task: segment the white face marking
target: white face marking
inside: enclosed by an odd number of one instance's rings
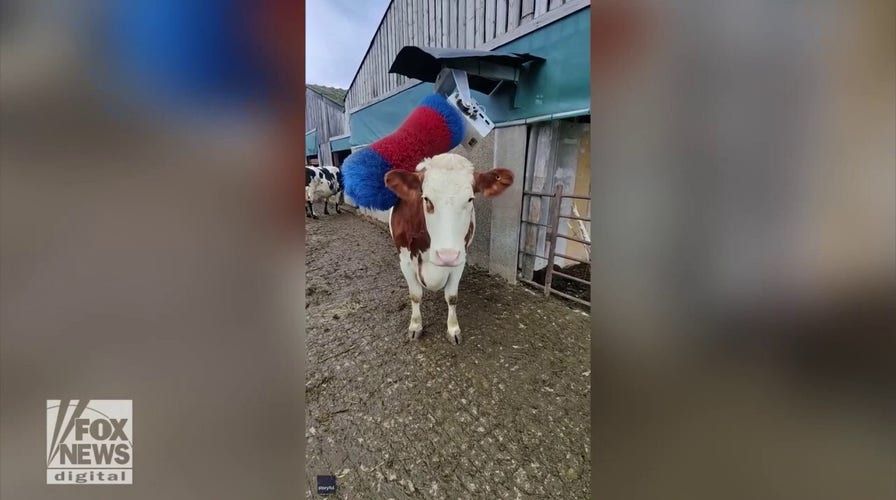
[[[455,264],[465,260],[465,237],[468,231],[473,213],[473,189],[474,169],[472,164],[464,157],[454,154],[442,154],[423,161],[417,169],[425,172],[422,185],[423,207],[426,226],[430,236],[430,259],[437,263],[444,260],[437,255],[439,251]],[[452,262],[444,261],[444,265],[452,265]]]

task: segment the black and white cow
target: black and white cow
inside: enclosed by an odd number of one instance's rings
[[[322,199],[324,200],[324,214],[329,216],[328,203],[331,197],[335,196],[335,208],[337,214],[341,213],[339,209],[339,204],[340,196],[344,189],[341,170],[334,166],[324,166],[318,167],[306,166],[306,217],[318,218],[313,211],[313,203]]]

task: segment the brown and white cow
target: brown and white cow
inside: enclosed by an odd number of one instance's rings
[[[459,155],[448,153],[426,159],[419,164],[415,172],[392,170],[385,175],[386,185],[399,197],[399,201],[390,211],[390,233],[400,254],[400,266],[409,288],[412,310],[408,333],[411,339],[417,339],[423,330],[420,308],[424,288],[435,291],[443,289],[448,308],[447,331],[449,340],[457,345],[462,337],[455,310],[459,282],[465,267],[467,250],[473,238],[475,226],[474,196],[478,194],[489,197],[502,193],[513,181],[512,171],[501,168],[482,173],[474,172],[474,167],[467,159]]]

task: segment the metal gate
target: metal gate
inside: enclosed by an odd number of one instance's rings
[[[591,264],[591,242],[583,226],[581,232],[582,238],[563,234],[560,230],[561,220],[571,220],[590,223],[590,217],[583,217],[577,213],[562,213],[563,199],[591,201],[589,196],[565,195],[561,184],[557,184],[553,193],[549,193],[530,191],[523,191],[523,212],[521,216],[521,240],[526,236],[527,226],[538,229],[543,227],[546,232],[545,239],[547,250],[547,255],[541,255],[531,248],[527,247],[529,240],[521,241],[519,247],[518,256],[528,256],[545,260],[546,264],[543,284],[526,278],[522,275],[524,269],[518,269],[518,280],[543,290],[545,296],[553,294],[578,303],[590,307],[590,302],[563,292],[554,288],[554,278],[558,277],[580,283],[591,288],[591,281],[576,277],[554,269],[555,259],[560,258],[589,265]],[[585,246],[587,258],[583,259],[564,254],[557,251],[557,245],[559,238],[577,242]],[[547,223],[536,220],[530,220],[534,199],[549,199],[550,203],[547,215]],[[571,208],[576,211],[574,204],[570,203]]]

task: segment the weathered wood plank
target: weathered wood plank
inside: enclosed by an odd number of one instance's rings
[[[379,83],[379,88],[376,96],[383,94],[386,90],[388,85],[387,70],[386,71],[387,61],[386,63],[388,49],[387,45],[388,41],[388,33],[385,24],[387,22],[387,18],[383,18],[383,26],[381,26],[379,40],[380,44],[379,57],[379,65],[376,76]]]
[[[395,6],[394,1],[391,5],[387,14],[388,18],[388,26],[389,40],[385,69],[389,84],[386,90],[390,90],[396,86],[397,86],[397,75],[389,73],[388,72],[395,55],[397,52],[397,32],[401,30],[398,26],[396,16],[396,11],[393,10]]]
[[[369,80],[370,68],[371,63],[365,66],[363,74],[362,86],[361,91],[361,103],[368,101],[370,98],[370,84]]]
[[[382,85],[382,79],[381,75],[383,74],[382,68],[383,64],[383,57],[382,38],[378,36],[375,39],[375,45],[376,63],[374,67],[374,72],[372,76],[372,80],[374,84],[373,98],[379,95],[383,92]]]
[[[360,103],[366,102],[369,98],[369,73],[370,67],[372,63],[372,58],[364,61],[361,72],[359,76],[360,91],[359,95],[359,99]]]
[[[411,0],[404,0],[405,4],[405,21],[407,25],[407,36],[406,45],[416,45],[416,19],[414,18],[413,1]]]
[[[548,0],[535,0],[535,14],[534,12],[535,17],[545,14],[548,10]]]
[[[420,35],[419,46],[422,47],[426,46],[428,38],[428,0],[417,0],[418,4],[419,12],[418,20],[420,24]]]
[[[383,68],[385,65],[385,41],[386,35],[382,25],[378,31],[376,40],[377,46],[377,63],[374,76],[374,81],[376,82],[377,86],[374,96],[378,96],[384,92],[385,72]]]
[[[449,2],[448,31],[448,47],[455,48],[457,47],[457,31],[458,23],[457,25],[458,3],[456,0],[455,2]]]
[[[495,35],[497,36],[502,34],[507,31],[507,22],[508,14],[507,10],[508,4],[508,0],[497,0],[496,9],[496,18]]]
[[[476,2],[476,20],[474,36],[475,36],[475,46],[478,47],[485,42],[485,25],[486,21],[485,12],[485,8],[486,0],[480,0]]]
[[[534,254],[538,253],[537,247],[539,232],[539,227],[533,224],[524,224],[522,228],[519,247],[527,253],[519,256],[522,276],[527,279],[531,279],[536,264]],[[524,183],[524,189],[534,190],[534,166],[537,155],[540,126],[536,125],[530,128],[528,143],[530,144],[527,154]],[[524,199],[522,219],[536,222],[540,222],[542,201],[540,197],[532,196]]]
[[[440,19],[440,5],[439,0],[429,0],[430,6],[430,14],[428,20],[431,25],[431,35],[430,46],[438,46],[441,34]]]
[[[412,30],[407,15],[406,0],[397,0],[399,4],[399,26],[401,27],[397,50],[400,51],[405,46],[410,44],[410,37]],[[401,86],[405,83],[406,79],[403,75],[397,75],[397,86]]]
[[[383,66],[381,76],[383,84],[383,88],[381,93],[383,93],[391,87],[391,79],[388,73],[389,57],[391,50],[391,41],[392,31],[391,20],[388,11],[384,14],[381,37],[383,41],[382,62]]]
[[[548,10],[553,10],[553,9],[563,5],[564,1],[562,0],[549,0]]]
[[[466,47],[465,40],[466,6],[466,2],[462,0],[457,1],[456,32],[455,48],[462,48]]]
[[[427,47],[432,44],[432,24],[430,24],[430,16],[433,10],[429,7],[433,0],[423,0],[423,18],[421,19],[423,22],[423,46]]]
[[[440,46],[443,47],[450,47],[450,4],[456,3],[456,0],[452,1],[446,0],[440,0],[441,6],[441,28],[442,30]]]
[[[486,0],[485,5],[485,30],[484,41],[489,41],[495,37],[496,17],[496,10],[497,0]]]
[[[348,90],[348,93],[345,97],[345,109],[348,110],[353,108],[358,105],[359,102],[361,102],[360,98],[361,86],[360,84],[361,80],[361,70],[365,68],[362,67],[358,69],[358,74],[351,86]]]
[[[442,10],[441,2],[438,0],[432,0],[432,43],[433,47],[438,47],[442,42]]]
[[[370,52],[371,60],[370,68],[368,70],[368,79],[369,93],[371,98],[377,94],[378,85],[375,76],[379,61],[378,44],[375,38]]]
[[[383,32],[382,36],[383,40],[382,61],[381,75],[383,86],[381,93],[385,93],[391,86],[391,79],[388,72],[389,62],[390,64],[391,42],[391,23],[388,16],[384,20]]]
[[[413,21],[410,8],[410,0],[401,0],[403,4],[402,7],[402,15],[401,17],[403,29],[403,33],[400,49],[407,45],[413,45],[413,35],[414,37]]]
[[[438,39],[439,35],[438,31],[436,27],[437,26],[436,19],[438,16],[436,8],[436,0],[428,0],[429,6],[429,15],[426,19],[429,24],[429,41],[426,43],[431,47],[435,47]]]
[[[370,66],[367,70],[367,90],[368,98],[373,98],[376,94],[376,68],[379,61],[379,54],[376,50],[376,41],[374,38],[373,44],[370,48]]]
[[[390,33],[388,16],[386,13],[382,21],[382,25],[380,29],[381,49],[380,60],[381,66],[379,72],[381,87],[379,94],[385,93],[389,86],[389,80],[387,68],[388,64],[389,40]]]
[[[423,25],[424,25],[423,19],[423,6],[419,0],[412,0],[413,4],[415,28],[416,37],[415,42],[415,46],[425,46],[425,41]]]
[[[511,31],[515,28],[520,25],[520,12],[521,4],[520,0],[509,0],[507,10],[507,31]]]
[[[396,33],[394,51],[392,55],[392,62],[397,54],[404,46],[409,44],[409,40],[411,28],[405,13],[405,9],[404,0],[393,0],[396,11],[395,18]],[[395,83],[393,88],[400,86],[404,80],[403,75],[395,75],[394,78]]]
[[[372,58],[364,61],[361,72],[359,76],[360,91],[359,96],[359,101],[362,103],[367,101],[369,97],[368,93],[369,85],[369,73],[370,67],[372,63]]]
[[[521,17],[520,26],[530,21],[534,18],[535,6],[535,0],[521,0]]]
[[[396,14],[397,23],[400,28],[400,33],[397,39],[398,44],[397,49],[399,50],[409,42],[411,28],[407,17],[405,5],[405,0],[394,0],[396,5],[395,7],[397,11]]]
[[[472,49],[476,47],[475,40],[476,7],[476,0],[466,0],[466,14],[464,31],[465,29],[465,48]]]

